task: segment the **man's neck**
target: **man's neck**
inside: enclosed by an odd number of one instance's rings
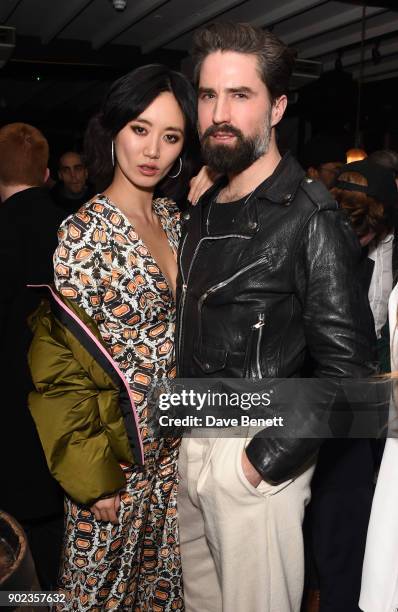
[[[85,195],[87,191],[87,186],[86,184],[80,192],[74,192],[67,188],[65,184],[63,184],[62,187],[62,195],[68,199],[75,200],[77,200],[85,196]]]
[[[281,160],[281,156],[275,142],[272,138],[268,152],[258,159],[244,171],[236,175],[229,176],[229,182],[223,193],[222,201],[232,201],[252,192],[272,174]]]
[[[34,185],[18,184],[20,185],[0,185],[0,200],[3,202],[15,194],[38,186]]]

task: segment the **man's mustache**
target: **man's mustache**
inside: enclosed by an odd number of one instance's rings
[[[215,135],[217,133],[224,132],[229,133],[234,135],[238,138],[242,140],[243,136],[242,132],[237,128],[229,124],[222,124],[218,126],[214,125],[208,127],[203,134],[201,138],[202,142],[211,136]]]

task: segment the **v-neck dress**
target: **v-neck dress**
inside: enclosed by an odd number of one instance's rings
[[[111,355],[125,375],[133,394],[139,418],[139,426],[144,449],[145,467],[125,466],[126,488],[122,493],[118,525],[97,521],[89,510],[66,498],[66,537],[60,573],[61,590],[66,594],[66,607],[58,606],[58,610],[98,611],[102,610],[169,611],[183,611],[183,597],[176,508],[178,440],[155,438],[148,423],[148,394],[154,381],[175,376],[174,338],[175,326],[175,306],[172,293],[159,267],[125,215],[104,194],[95,197],[61,225],[59,232],[59,244],[54,256],[55,284],[61,294],[79,304],[96,322]],[[161,222],[171,249],[176,255],[180,236],[180,222],[178,210],[173,202],[167,199],[154,199],[153,208]]]

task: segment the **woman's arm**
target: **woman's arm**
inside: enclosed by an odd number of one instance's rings
[[[124,474],[109,445],[108,439],[100,418],[100,405],[118,403],[118,390],[104,383],[101,387],[94,380],[100,375],[94,374],[95,363],[91,364],[93,373],[90,377],[77,358],[79,351],[85,351],[71,335],[53,315],[48,305],[44,302],[36,315],[34,323],[34,334],[28,357],[33,381],[36,389],[29,396],[29,407],[37,427],[50,471],[63,488],[75,501],[90,506],[99,499],[117,493],[125,484]]]
[[[32,377],[37,391],[30,394],[29,403],[42,443],[50,470],[69,495],[78,502],[92,506],[92,510],[98,519],[117,521],[116,514],[120,499],[117,491],[125,485],[124,474],[110,447],[107,436],[101,424],[99,405],[105,401],[109,401],[109,394],[115,394],[111,401],[118,402],[118,390],[99,388],[87,373],[87,355],[79,362],[79,353],[83,350],[55,318],[50,311],[44,312],[43,307],[36,317],[34,337],[29,355]],[[60,293],[76,303],[98,323],[102,320],[102,296],[111,273],[103,252],[106,241],[104,228],[99,217],[86,210],[71,217],[62,224],[59,233],[59,243],[54,256],[54,276],[55,284]]]

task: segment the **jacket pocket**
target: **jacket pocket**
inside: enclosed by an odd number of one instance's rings
[[[225,368],[227,355],[227,351],[224,349],[207,346],[196,347],[193,357],[195,362],[206,375],[212,374]]]
[[[265,317],[264,313],[259,313],[256,322],[251,326],[250,331],[249,340],[248,340],[243,373],[243,377],[254,379],[262,379],[261,362],[261,346],[263,331],[265,324]]]

